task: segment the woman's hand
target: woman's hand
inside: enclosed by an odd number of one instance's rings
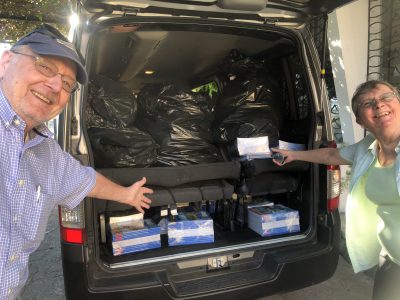
[[[285,158],[281,162],[278,160],[273,158],[273,162],[279,166],[289,163],[293,161],[303,161],[320,164],[331,165],[348,165],[352,163],[341,157],[339,149],[335,148],[321,148],[312,150],[298,151],[285,150],[276,148],[271,148],[272,153],[280,153]]]
[[[275,148],[271,148],[272,154],[273,162],[279,166],[281,166],[285,164],[295,160],[292,154],[293,151],[286,150]],[[281,155],[276,155],[279,154]]]

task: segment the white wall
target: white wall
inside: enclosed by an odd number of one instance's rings
[[[328,21],[328,45],[330,53],[335,84],[339,107],[339,114],[340,118],[344,144],[351,144],[361,139],[364,135],[364,131],[355,121],[351,108],[351,98],[357,86],[367,80],[368,42],[368,20],[369,0],[358,0],[340,8],[330,14]],[[347,194],[346,188],[341,196],[340,207],[340,211],[344,211]],[[346,178],[347,167],[341,167],[342,173],[342,179]]]

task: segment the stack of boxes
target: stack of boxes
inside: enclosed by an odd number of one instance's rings
[[[289,208],[279,204],[271,206],[258,206],[252,207],[248,209],[248,227],[262,236],[265,237],[284,234],[289,233],[300,232],[299,215],[298,211]]]
[[[164,218],[157,225],[152,219],[143,219],[143,214],[136,214],[120,217],[110,217],[108,221],[109,230],[107,239],[111,246],[113,255],[117,256],[128,253],[132,253],[161,247],[161,234],[168,234],[168,246],[191,245],[195,244],[214,243],[214,228],[213,219],[209,216],[207,212],[195,210],[191,207],[185,207],[180,210],[177,215]],[[292,233],[300,231],[299,218],[299,212],[282,205],[266,201],[248,206],[248,227],[263,237]]]
[[[160,231],[160,227],[155,224],[152,220],[148,219],[142,219],[142,223],[139,220],[122,223],[118,223],[110,224],[111,234],[111,246],[114,256],[117,256],[128,253],[132,253],[161,247]]]
[[[178,213],[178,214],[173,220],[169,220],[168,225],[168,245],[172,246],[183,245],[197,244],[206,243],[214,243],[214,232],[213,221],[205,211],[198,211],[190,210],[186,209]]]
[[[183,209],[175,216],[171,216],[167,219],[164,219],[156,225],[152,219],[143,219],[143,214],[134,214],[125,216],[113,217],[109,217],[108,222],[109,230],[107,239],[111,247],[114,256],[153,249],[161,247],[161,234],[168,233],[168,246],[188,245],[214,242],[214,236],[213,221],[205,211],[198,211],[188,207]]]

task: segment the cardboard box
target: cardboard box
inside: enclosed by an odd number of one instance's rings
[[[170,246],[183,245],[197,244],[206,243],[210,243],[214,242],[214,236],[213,221],[205,211],[184,211],[179,212],[175,218],[168,221],[168,243]]]
[[[300,232],[299,219],[299,215],[298,211],[289,208],[279,204],[272,206],[261,206],[253,207],[248,209],[248,227],[264,237],[296,232]]]
[[[123,254],[137,252],[161,247],[160,231],[160,227],[156,225],[153,221],[149,219],[145,219],[143,222],[144,227],[138,227],[134,225],[125,224],[114,224],[111,230],[111,246],[114,256],[118,256]]]

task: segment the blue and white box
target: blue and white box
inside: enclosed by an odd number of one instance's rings
[[[121,224],[115,224],[111,230],[111,244],[114,257],[124,254],[148,250],[161,247],[160,227],[155,224],[151,219],[144,219],[142,228],[133,225]]]
[[[175,216],[174,220],[169,220],[168,225],[168,242],[169,246],[186,245],[208,243],[214,242],[214,234],[213,221],[208,214],[204,211],[181,211]]]
[[[284,234],[289,233],[300,232],[299,218],[299,214],[297,210],[294,210],[282,205],[278,204],[273,206],[261,206],[253,207],[248,209],[248,227],[259,234],[264,237]]]

